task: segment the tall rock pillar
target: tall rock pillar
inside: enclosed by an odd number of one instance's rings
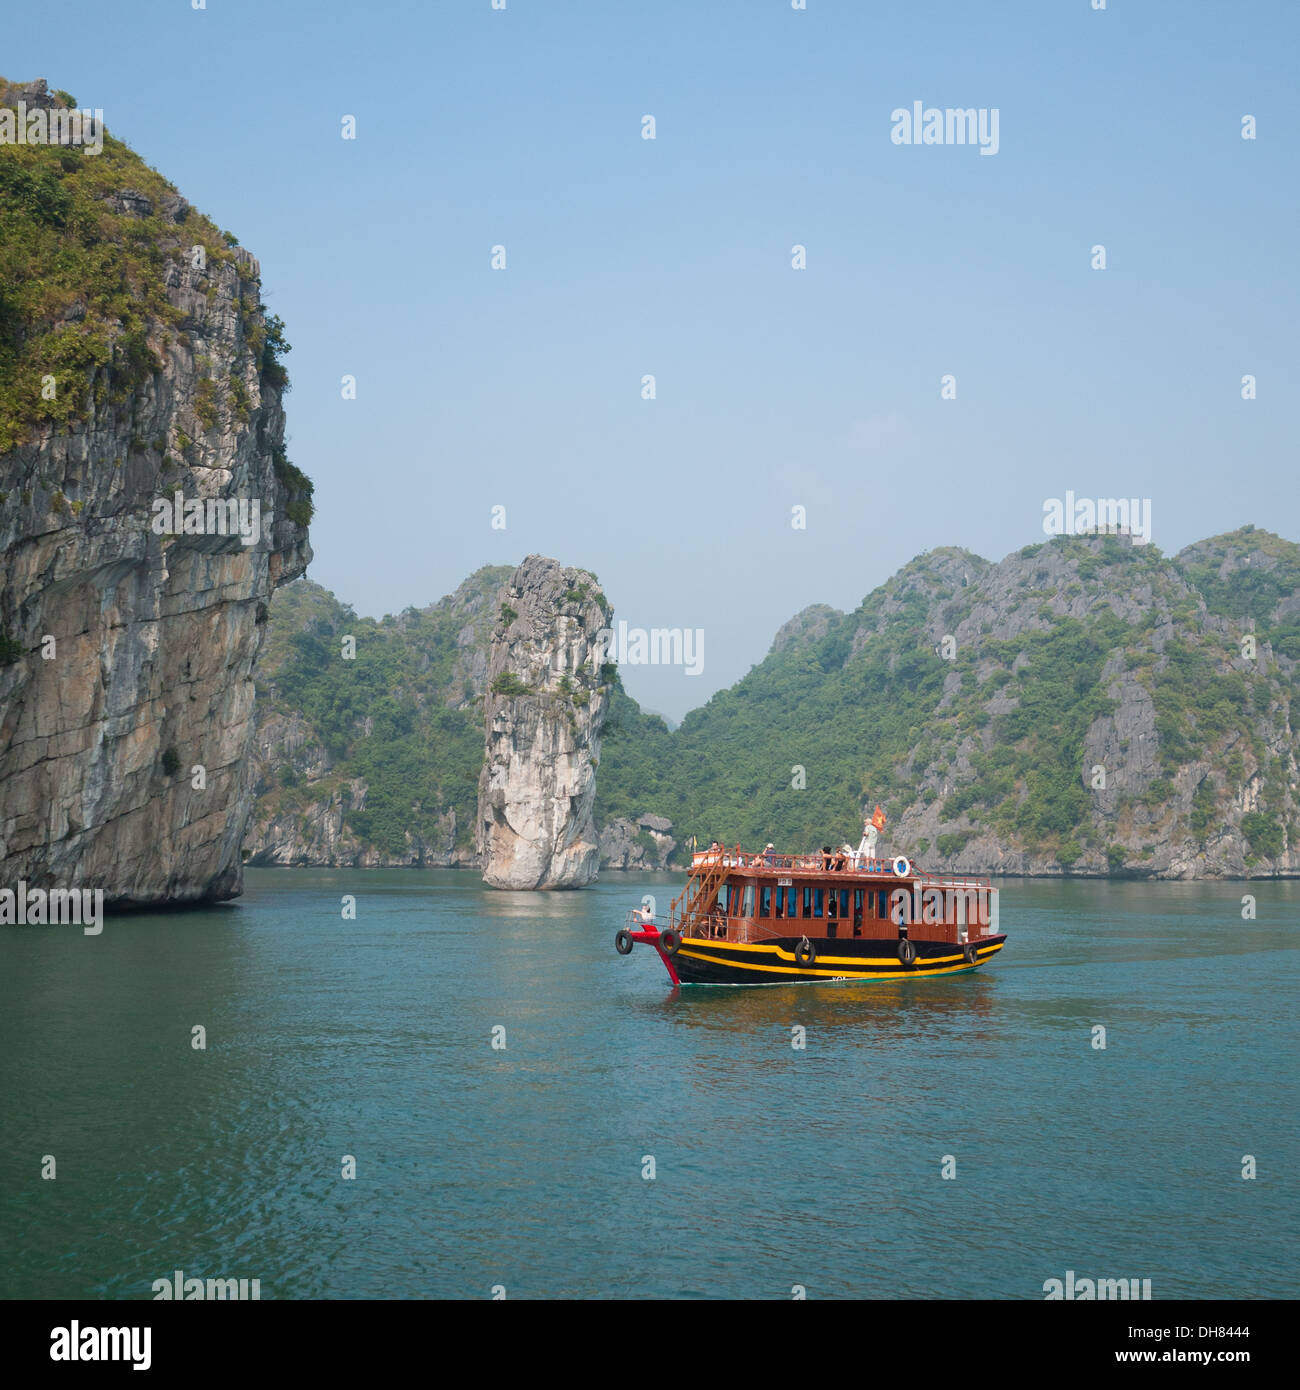
[[[610,694],[601,674],[604,651],[598,635],[610,625],[610,611],[595,576],[583,570],[562,567],[557,561],[536,555],[525,558],[501,593],[500,612],[490,651],[485,700],[485,762],[479,780],[477,841],[485,883],[504,889],[549,889],[582,887],[597,876],[600,847],[593,821],[595,774]]]

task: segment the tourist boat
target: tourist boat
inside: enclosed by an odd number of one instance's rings
[[[998,891],[985,876],[927,874],[903,855],[881,860],[871,853],[884,814],[878,808],[859,849],[824,850],[817,854],[777,855],[770,846],[758,853],[716,847],[694,855],[687,881],[661,924],[648,909],[633,909],[615,939],[616,950],[626,955],[640,942],[656,948],[674,984],[745,984],[905,979],[955,974],[975,969],[1000,952],[1006,938],[998,929]]]

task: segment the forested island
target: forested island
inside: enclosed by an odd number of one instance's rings
[[[888,841],[935,869],[1037,874],[1110,874],[1178,878],[1296,873],[1297,774],[1291,713],[1300,659],[1300,546],[1249,526],[1166,556],[1125,536],[1057,537],[994,562],[948,547],[918,556],[849,613],[814,605],[782,627],[763,662],[672,729],[629,697],[615,668],[607,672],[610,702],[596,774],[595,815],[607,867],[680,865],[690,838],[807,847],[854,836],[864,799],[888,808]],[[258,797],[246,849],[254,863],[474,865],[475,784],[482,763],[484,683],[491,640],[512,615],[500,594],[511,570],[485,567],[437,604],[378,621],[359,617],[322,588],[302,580],[279,591],[272,605],[268,649],[259,670]],[[356,660],[338,659],[342,635],[356,636]]]

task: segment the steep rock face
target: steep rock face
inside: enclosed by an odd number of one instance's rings
[[[610,611],[594,575],[534,554],[517,568],[504,594],[500,622],[494,635],[487,670],[485,763],[479,780],[477,841],[486,883],[499,888],[527,889],[580,887],[596,878],[601,850],[592,815],[601,731],[610,700],[597,635],[610,624]]]
[[[950,633],[959,656],[934,710],[958,715],[937,757],[932,747],[901,769],[916,791],[889,832],[896,847],[919,854],[926,867],[951,872],[987,871],[1038,876],[1116,874],[1171,879],[1296,875],[1300,870],[1300,848],[1295,841],[1298,775],[1290,710],[1296,679],[1297,548],[1273,536],[1250,529],[1201,542],[1170,559],[1121,539],[1028,547],[983,571],[968,593],[933,606],[924,617],[925,634],[937,652]],[[1097,635],[1096,711],[1079,725],[1072,824],[1062,820],[1059,845],[1024,844],[1011,809],[1025,793],[1025,776],[1006,751],[1019,709],[1034,697],[1034,683],[1055,674],[1052,662],[1031,662],[1032,643],[1073,623]],[[1073,711],[1064,701],[1057,708],[1060,729],[1088,703],[1086,697]],[[1063,694],[1084,696],[1087,680],[1082,668]],[[1255,655],[1243,655],[1242,637],[1256,631]],[[1035,717],[1041,722],[1051,709],[1040,701]]]
[[[625,817],[614,818],[604,825],[600,832],[601,866],[615,870],[664,869],[678,842],[671,835],[672,824],[666,818],[646,813],[633,821]]]
[[[1039,875],[1117,875],[1166,879],[1300,876],[1300,784],[1294,710],[1300,687],[1300,545],[1246,526],[1167,557],[1124,536],[1062,537],[1026,547],[995,564],[951,547],[916,557],[848,615],[813,606],[785,626],[764,662],[668,734],[632,712],[617,691],[600,779],[607,822],[649,810],[672,819],[678,836],[798,849],[859,838],[859,811],[881,801],[890,817],[879,848],[915,857],[928,870]]]
[[[246,760],[253,729],[253,668],[263,636],[266,604],[275,585],[302,572],[311,556],[305,526],[285,515],[295,488],[283,452],[282,370],[267,357],[257,262],[214,241],[178,194],[126,189],[105,201],[104,254],[116,255],[114,218],[146,219],[169,312],[148,322],[129,349],[137,368],[122,386],[118,324],[95,323],[110,356],[57,384],[81,397],[63,419],[35,420],[17,446],[0,457],[0,550],[4,556],[0,606],[0,881],[102,889],[110,903],[159,904],[232,897],[242,889],[239,845],[252,802]],[[261,507],[254,544],[235,534],[158,534],[153,503],[179,492],[187,499],[223,499]],[[51,102],[39,83],[23,93],[28,102]],[[205,265],[196,268],[193,245],[208,245]],[[73,324],[87,307],[74,303],[68,311]],[[128,162],[120,146],[101,156]]]
[[[1167,556],[1119,537],[1059,537],[991,563],[958,549],[941,549],[914,559],[849,615],[815,604],[784,626],[766,660],[729,692],[720,692],[674,731],[636,705],[610,671],[595,809],[603,867],[656,868],[674,837],[806,848],[860,837],[859,804],[883,803],[890,817],[880,848],[915,856],[929,870],[1170,878],[1300,876],[1300,785],[1293,704],[1300,687],[1300,546],[1249,527]],[[304,583],[281,590],[272,606],[266,672],[264,778],[258,804],[259,844],[271,847],[265,863],[476,863],[477,786],[483,759],[482,713],[471,697],[485,688],[494,627],[519,615],[506,572],[482,571],[442,604],[378,624],[340,612],[280,623]],[[340,755],[319,711],[374,708],[356,689],[367,660],[375,661],[373,697],[395,692],[416,722],[411,736],[359,717],[356,741]],[[384,766],[401,768],[392,834],[375,860]],[[356,631],[359,645],[356,665],[337,662],[337,634]],[[410,660],[379,663],[388,639],[407,646]],[[276,669],[277,642],[298,642],[294,664]],[[446,606],[440,637],[420,635]],[[420,722],[436,705],[444,705],[436,730]]]
[[[456,867],[475,863],[476,859],[457,846],[457,818],[454,808],[445,809],[436,821],[432,838],[411,832],[405,853],[386,852],[362,840],[353,828],[352,817],[365,814],[369,789],[363,778],[343,778],[326,785],[308,784],[308,795],[301,804],[282,806],[263,818],[256,816],[245,844],[247,855],[245,862],[258,866],[299,867]],[[274,723],[258,733],[259,742],[263,734],[274,736]]]

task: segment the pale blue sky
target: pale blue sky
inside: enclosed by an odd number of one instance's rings
[[[1292,3],[1050,0],[893,5],[831,0],[683,0],[671,3],[458,0],[441,4],[227,0],[115,5],[76,1],[8,12],[1,72],[66,88],[261,258],[266,300],[288,323],[291,457],[316,480],[313,577],[366,613],[436,600],[476,567],[539,551],[597,571],[620,617],[635,625],[704,628],[705,673],[625,668],[630,691],[676,717],[761,660],[778,625],[812,601],[849,608],[919,550],[956,543],[993,559],[1041,537],[1043,500],[1064,495],[1151,497],[1155,543],[1166,551],[1250,521],[1298,540],[1295,232],[1300,223],[1297,9]],[[1000,151],[891,144],[890,111],[914,103],[999,109]],[[1259,400],[1240,400],[1243,374],[1257,375]],[[340,400],[342,374],[358,377],[358,400]],[[1108,270],[1089,269],[1093,244],[1107,246]],[[658,400],[640,399],[642,374],[657,376]],[[339,139],[342,115],[356,115],[357,141]],[[789,268],[794,243],[807,246],[808,270]],[[1258,118],[1258,140],[1240,139],[1242,115]],[[957,400],[940,400],[943,374],[956,374]],[[507,246],[508,270],[489,268],[495,243]],[[506,531],[489,528],[493,504],[507,507]],[[656,116],[657,140],[639,138],[645,113]],[[793,505],[807,507],[807,530],[791,530]]]

